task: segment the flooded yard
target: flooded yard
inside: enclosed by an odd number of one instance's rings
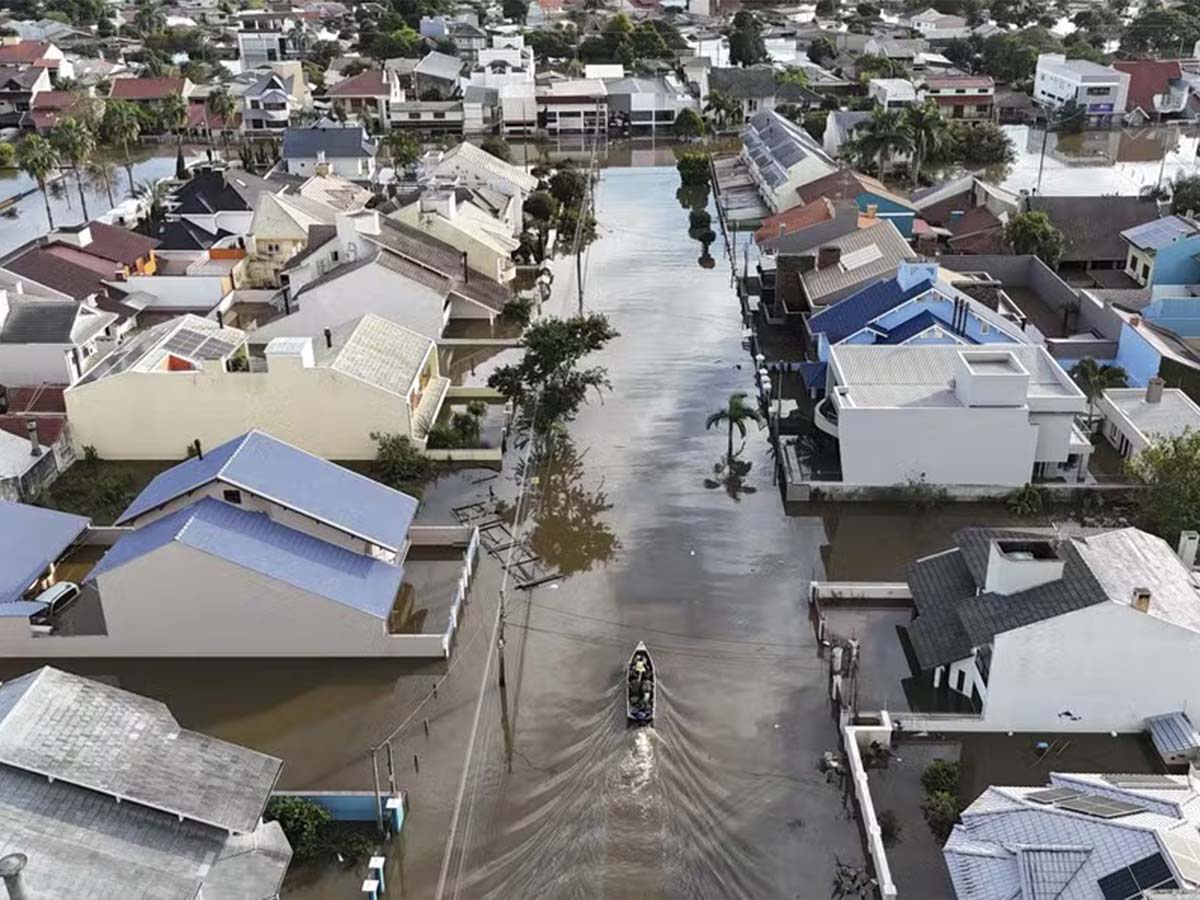
[[[1003,508],[954,504],[931,512],[905,507],[817,505],[783,509],[764,431],[750,431],[736,479],[713,472],[727,445],[725,432],[704,430],[705,418],[735,391],[752,391],[752,363],[740,346],[741,319],[724,262],[709,268],[688,232],[688,205],[677,200],[678,175],[653,148],[654,168],[604,168],[596,199],[601,236],[589,252],[586,306],[608,315],[621,336],[587,363],[607,366],[614,390],[583,408],[560,454],[534,462],[532,504],[527,512],[531,546],[546,569],[564,576],[527,592],[509,591],[506,634],[507,690],[499,691],[489,652],[501,572],[497,560],[485,558],[450,661],[252,660],[85,661],[60,665],[166,701],[183,724],[284,757],[283,788],[364,790],[372,785],[368,749],[390,733],[396,734],[397,778],[412,802],[404,840],[390,852],[390,881],[404,897],[510,898],[565,897],[809,898],[829,895],[836,860],[863,865],[858,830],[838,792],[817,770],[817,761],[838,742],[826,694],[826,673],[807,619],[806,590],[812,578],[897,579],[915,556],[944,549],[958,526],[1010,521]],[[512,501],[520,449],[510,447],[502,475],[472,470],[448,475],[426,488],[420,524],[450,523],[456,505]],[[648,643],[661,675],[660,714],[653,728],[626,728],[621,669],[638,639]],[[361,870],[314,877],[300,872],[288,885],[287,897],[355,896]],[[475,384],[516,351],[488,349],[456,358],[455,381]],[[0,665],[0,678],[26,671],[35,663],[9,660]],[[562,262],[554,291],[569,290],[569,261]]]

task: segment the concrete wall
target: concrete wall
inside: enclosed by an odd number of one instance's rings
[[[1161,361],[1160,352],[1134,328],[1123,321],[1120,334],[1116,363],[1125,370],[1129,386],[1143,386],[1153,377],[1158,374]]]
[[[1200,252],[1200,237],[1189,237],[1162,247],[1156,252],[1151,280],[1154,285],[1172,285],[1195,284],[1200,282],[1200,265],[1194,257]]]
[[[1104,603],[996,636],[989,680],[990,692],[984,711],[985,727],[997,731],[1139,732],[1146,717],[1200,707],[1200,635],[1119,603]],[[1069,710],[1071,717],[1059,716]]]
[[[1028,411],[1022,407],[864,409],[840,408],[838,425],[843,481],[861,485],[897,485],[922,476],[930,483],[1021,486],[1030,480],[1038,441],[1038,429],[1030,423]]]
[[[256,427],[325,459],[374,459],[376,446],[369,433],[376,431],[412,434],[408,400],[327,368],[275,365],[270,372],[228,373],[218,362],[199,372],[130,372],[70,388],[64,396],[77,447],[92,444],[104,459],[180,459],[191,441],[197,439],[210,448]],[[436,353],[430,353],[428,364],[436,372]]]
[[[894,900],[898,895],[897,885],[893,882],[886,850],[870,790],[868,774],[862,760],[861,747],[876,741],[887,747],[891,747],[891,722],[886,711],[881,713],[881,726],[844,726],[842,732],[848,767],[866,836],[868,853],[871,858],[880,895],[885,900]]]
[[[1200,337],[1200,298],[1190,297],[1170,297],[1156,300],[1142,309],[1141,313],[1145,319],[1156,325],[1170,330],[1183,337]]]

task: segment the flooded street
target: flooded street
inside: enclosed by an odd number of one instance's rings
[[[963,505],[929,514],[903,508],[814,506],[785,510],[773,481],[766,433],[751,429],[741,458],[750,470],[738,481],[714,470],[726,449],[726,432],[704,430],[705,418],[735,391],[752,391],[751,361],[741,348],[738,306],[719,245],[708,259],[688,233],[688,210],[676,198],[678,175],[661,161],[656,168],[604,168],[596,193],[601,237],[588,251],[586,306],[608,315],[621,336],[584,365],[606,365],[614,389],[583,408],[564,447],[550,459],[532,461],[528,538],[546,569],[566,576],[528,591],[509,590],[506,647],[508,690],[498,690],[495,664],[487,665],[501,573],[497,559],[485,559],[450,660],[418,663],[344,660],[186,660],[56,663],[162,700],[183,724],[284,758],[283,789],[370,789],[369,748],[395,733],[396,781],[410,796],[404,838],[389,850],[389,896],[435,898],[822,898],[830,895],[835,860],[862,865],[857,825],[816,766],[822,752],[838,746],[827,699],[826,672],[807,621],[806,588],[813,578],[897,578],[915,555],[945,548],[955,528],[1005,519],[994,507]],[[479,472],[458,472],[427,488],[420,522],[445,524],[458,504],[516,496],[520,453],[511,448],[502,475],[489,481]],[[654,727],[627,729],[622,686],[624,665],[639,638],[648,644],[662,679]],[[305,900],[357,896],[362,869],[320,874],[296,866],[284,895]],[[565,259],[557,266],[556,296],[573,296]],[[7,661],[0,679],[30,670],[37,661]]]

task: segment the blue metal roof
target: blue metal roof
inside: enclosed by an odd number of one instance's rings
[[[940,326],[949,333],[951,330],[950,325],[931,311],[925,310],[901,323],[887,332],[886,336],[876,343],[893,345],[900,344],[934,326]],[[969,343],[974,344],[979,343],[968,335],[955,332],[956,336]]]
[[[924,280],[906,291],[901,287],[897,279],[893,277],[870,285],[812,316],[809,321],[809,327],[813,335],[824,333],[831,344],[838,343],[861,329],[874,319],[904,302],[929,290],[934,286],[932,281]]]
[[[827,363],[823,362],[802,362],[800,365],[800,372],[806,387],[810,389],[817,388],[825,389],[827,377]]]
[[[216,480],[246,491],[388,549],[399,551],[406,543],[408,531],[419,504],[416,499],[260,432],[252,431],[212,450],[202,459],[190,459],[158,475],[122,514],[116,524],[122,524]]]
[[[1148,250],[1156,250],[1173,242],[1178,239],[1195,233],[1198,229],[1184,217],[1172,215],[1138,225],[1121,232],[1121,236],[1138,248]]]
[[[0,603],[16,602],[42,572],[68,548],[90,524],[89,518],[3,500],[0,504],[0,555]]]
[[[121,537],[92,570],[89,581],[175,541],[266,576],[380,618],[387,618],[404,577],[403,567],[358,554],[273,521],[269,516],[208,497]]]

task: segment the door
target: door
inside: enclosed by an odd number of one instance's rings
[[[957,671],[956,686],[956,690],[960,693],[964,693],[965,683],[965,670],[961,669]]]

